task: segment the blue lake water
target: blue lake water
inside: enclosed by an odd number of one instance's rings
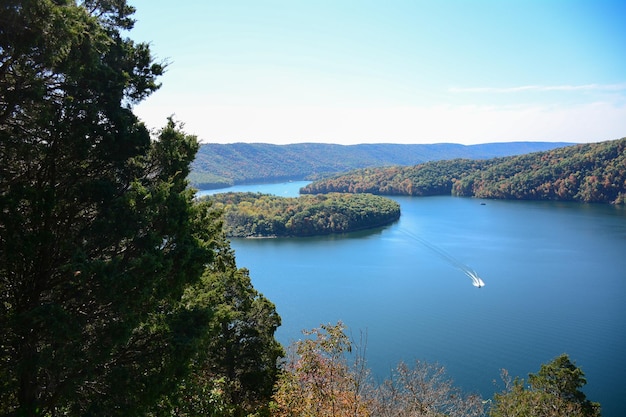
[[[458,387],[489,397],[501,389],[500,370],[505,367],[511,375],[524,377],[563,352],[568,354],[585,373],[589,383],[583,388],[589,398],[602,404],[604,417],[619,417],[626,402],[626,208],[572,203],[499,201],[448,197],[394,197],[401,204],[402,218],[393,225],[367,232],[315,238],[271,239],[232,239],[238,265],[250,269],[254,286],[274,303],[284,322],[276,335],[284,345],[301,337],[301,330],[342,320],[358,341],[361,332],[367,333],[367,358],[376,378],[384,379],[399,361],[426,360],[444,365]],[[306,182],[231,187],[228,191],[257,191],[293,197]],[[464,268],[474,269],[485,282],[485,288],[474,287]]]

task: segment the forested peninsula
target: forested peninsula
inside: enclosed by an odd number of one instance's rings
[[[569,143],[543,142],[509,142],[468,145],[448,143],[426,144],[391,144],[387,143],[348,145],[309,143],[300,143],[285,145],[278,145],[263,143],[202,144],[193,163],[189,179],[193,186],[202,189],[212,189],[228,187],[237,184],[271,182],[290,180],[315,180],[361,168],[401,165],[410,166],[424,162],[457,158],[482,159],[524,154],[530,152],[543,151],[569,145]]]
[[[325,193],[329,192],[370,193],[380,195],[408,195],[415,196],[450,195],[497,199],[554,200],[622,204],[626,203],[626,137],[618,140],[571,146],[516,156],[483,160],[463,159],[430,162],[408,167],[400,166],[362,169],[312,183],[302,189],[301,193]]]
[[[204,197],[213,203],[213,207],[222,213],[226,237],[297,237],[343,233],[378,227],[392,223],[400,217],[400,205],[390,199],[369,194],[348,194],[334,193],[315,195],[307,195],[295,198],[290,198],[258,193],[236,193],[231,192]]]

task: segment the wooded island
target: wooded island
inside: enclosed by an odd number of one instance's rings
[[[369,194],[348,194],[334,193],[302,196],[295,198],[288,198],[259,193],[238,193],[228,192],[207,197],[213,204],[215,209],[223,212],[224,232],[229,237],[286,237],[323,235],[337,233],[344,233],[383,226],[396,221],[400,216],[400,205],[390,199]]]

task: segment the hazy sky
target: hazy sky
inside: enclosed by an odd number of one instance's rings
[[[260,142],[276,143],[317,142],[350,144],[367,142],[410,143],[454,142],[464,144],[520,140],[593,142],[626,137],[626,1],[595,0],[453,1],[345,0],[220,0],[128,0],[137,8],[135,29],[129,34],[135,41],[149,41],[156,58],[170,63],[161,89],[134,110],[152,128],[162,127],[170,114],[185,124],[185,129],[207,143]]]

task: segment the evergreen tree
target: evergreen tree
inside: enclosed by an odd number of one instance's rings
[[[157,89],[156,79],[164,68],[153,61],[148,46],[124,38],[121,33],[132,28],[132,9],[122,0],[85,0],[79,3],[69,0],[5,0],[0,5],[0,330],[0,414],[24,416],[68,414],[75,415],[136,415],[145,412],[158,398],[171,391],[186,372],[188,362],[197,353],[211,317],[206,309],[190,309],[180,302],[185,289],[198,281],[206,265],[212,262],[216,236],[220,234],[219,223],[206,205],[196,204],[185,180],[198,147],[196,139],[181,132],[172,120],[153,141],[130,107]]]
[[[187,290],[183,302],[190,308],[210,311],[212,315],[202,347],[191,363],[192,373],[180,383],[170,399],[176,406],[177,416],[240,416],[266,412],[277,376],[277,361],[283,354],[283,347],[274,339],[274,334],[281,322],[273,304],[254,289],[251,283],[248,270],[236,268],[234,255],[228,244],[224,241],[220,246],[215,262],[205,271],[200,282]]]

